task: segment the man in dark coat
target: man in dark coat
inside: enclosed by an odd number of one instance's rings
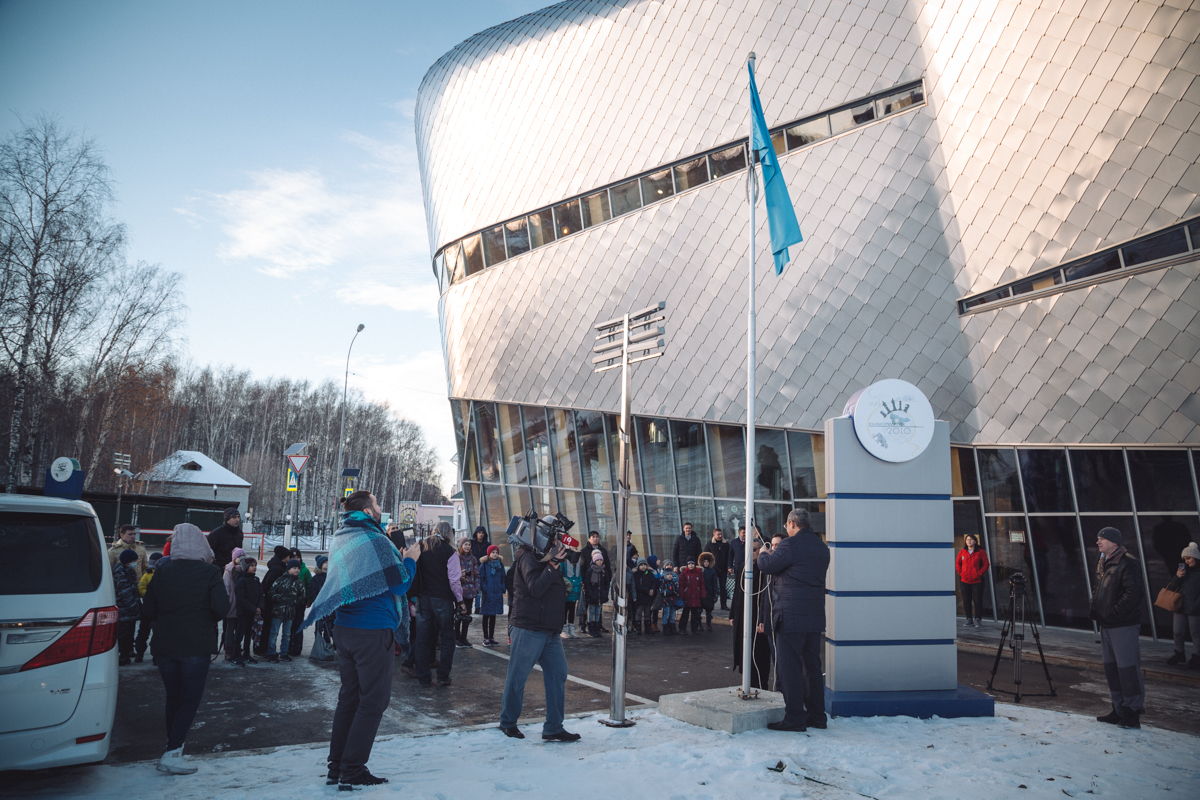
[[[270,590],[275,580],[287,570],[286,563],[291,558],[290,550],[282,545],[277,545],[274,549],[274,554],[267,564],[267,571],[262,584],[264,596],[263,623],[263,631],[259,641],[257,651],[265,655],[270,631],[272,615],[272,605],[270,597]]]
[[[231,507],[224,510],[224,523],[210,532],[207,537],[209,545],[213,552],[213,564],[222,570],[231,562],[233,549],[243,547],[243,535],[239,510],[235,507]]]
[[[1098,532],[1097,545],[1101,555],[1097,566],[1090,615],[1100,628],[1104,669],[1112,700],[1112,711],[1097,720],[1129,728],[1140,728],[1140,716],[1144,711],[1145,690],[1140,667],[1140,645],[1139,638],[1144,592],[1141,566],[1123,546],[1123,534],[1115,528],[1105,527]]]
[[[698,563],[700,554],[704,549],[691,523],[684,523],[683,531],[675,540],[672,550],[672,563],[680,568],[690,562]]]
[[[781,722],[767,724],[771,730],[804,731],[809,727],[826,728],[826,720],[820,652],[825,624],[825,584],[830,558],[829,549],[811,528],[808,511],[796,508],[789,513],[786,524],[788,536],[769,552],[764,550],[757,558],[757,571],[771,577],[771,618],[764,621],[774,633],[777,681],[785,702],[785,716]]]
[[[719,599],[721,610],[727,610],[727,577],[730,573],[730,545],[724,541],[722,528],[714,528],[711,541],[707,547],[707,552],[712,554],[714,561],[712,567],[715,571],[718,578],[717,595],[713,599]]]
[[[424,543],[416,563],[416,578],[418,598],[416,656],[414,666],[415,676],[423,687],[432,683],[431,663],[433,656],[435,634],[439,636],[440,652],[438,663],[437,682],[439,686],[449,686],[455,648],[454,614],[455,606],[462,603],[461,566],[458,553],[449,541],[453,535],[452,527],[446,522],[439,522],[429,540]]]
[[[510,738],[524,739],[524,735],[516,725],[521,714],[526,681],[535,664],[542,667],[546,713],[542,734],[543,740],[562,742],[578,741],[581,736],[564,730],[565,690],[568,668],[560,636],[565,620],[566,588],[559,566],[566,557],[567,549],[556,543],[552,552],[540,559],[530,546],[519,546],[514,557],[513,573],[513,598],[509,618],[511,640],[510,655],[501,709],[500,728]]]

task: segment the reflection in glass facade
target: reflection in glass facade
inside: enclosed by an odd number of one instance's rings
[[[951,447],[950,451],[956,552],[968,533],[979,535],[992,563],[983,604],[993,615],[1006,613],[1009,596],[1008,577],[1017,570],[1025,574],[1036,619],[1048,625],[1092,630],[1088,614],[1094,570],[1098,559],[1096,532],[1109,525],[1122,531],[1127,549],[1142,563],[1147,583],[1143,635],[1171,638],[1171,614],[1151,606],[1152,598],[1169,581],[1188,542],[1200,539],[1200,496],[1195,477],[1200,449],[1130,447]],[[485,523],[496,540],[511,515],[526,513],[530,503],[542,514],[561,511],[576,521],[578,532],[598,531],[607,547],[619,541],[616,519],[617,416],[590,411],[451,400],[469,527]],[[629,529],[640,554],[667,557],[683,523],[691,522],[705,543],[719,527],[729,542],[745,520],[745,428],[686,420],[635,416],[631,424]],[[758,427],[756,431],[755,521],[766,535],[782,532],[789,509],[809,509],[816,531],[825,531],[824,437],[821,433]]]

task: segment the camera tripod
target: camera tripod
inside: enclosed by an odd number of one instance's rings
[[[1022,658],[1026,625],[1030,628],[1050,690],[1049,694],[1026,695],[1030,696],[1057,696],[1042,648],[1037,624],[1028,614],[1029,610],[1024,575],[1016,572],[1010,579],[1010,599],[1008,615],[1002,626],[1000,641],[991,673],[987,686],[988,690],[1001,692],[1015,695],[1015,702],[1020,703],[1022,695]],[[994,688],[993,684],[1004,651],[1006,640],[1010,640],[1013,653],[1015,692]]]

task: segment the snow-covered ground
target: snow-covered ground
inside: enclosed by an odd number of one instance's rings
[[[394,794],[407,798],[472,799],[521,795],[562,800],[655,798],[695,800],[737,798],[1055,798],[1087,796],[1117,798],[1200,797],[1200,740],[1188,735],[1150,729],[1127,731],[1078,715],[998,704],[995,719],[917,720],[906,718],[834,719],[827,730],[801,734],[760,731],[733,736],[686,725],[651,711],[635,711],[636,727],[617,731],[597,724],[597,716],[568,720],[568,729],[584,734],[575,744],[542,743],[539,724],[524,725],[525,741],[506,739],[498,729],[463,730],[437,735],[391,738],[377,742],[369,767],[392,782],[352,796],[364,798]],[[156,773],[153,762],[72,770],[0,790],[25,797],[119,798],[270,798],[349,797],[323,784],[325,747],[311,745],[199,758],[197,775],[173,777]]]

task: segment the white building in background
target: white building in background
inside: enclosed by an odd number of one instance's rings
[[[468,523],[498,528],[529,505],[563,512],[612,541],[617,379],[590,369],[593,324],[661,300],[667,303],[668,352],[635,370],[632,527],[640,550],[665,553],[683,521],[733,534],[744,510],[747,55],[755,50],[761,99],[805,238],[780,278],[771,271],[765,214],[759,213],[756,516],[766,531],[778,530],[793,505],[824,514],[823,419],[838,415],[852,392],[881,378],[902,378],[920,386],[952,431],[956,533],[981,532],[992,559],[992,607],[1013,570],[1032,575],[1044,623],[1086,628],[1096,530],[1114,524],[1143,558],[1149,594],[1165,585],[1183,544],[1200,536],[1200,364],[1200,11],[1151,2],[1090,3],[840,0],[818,4],[756,0],[573,0],[478,33],[437,60],[422,82],[416,108],[416,131]],[[1143,631],[1170,636],[1169,616],[1155,609]]]
[[[251,484],[199,451],[179,450],[136,476],[136,480],[150,482],[154,487],[154,493],[178,497],[224,501],[230,506],[237,506],[244,514],[248,509],[249,496]]]

